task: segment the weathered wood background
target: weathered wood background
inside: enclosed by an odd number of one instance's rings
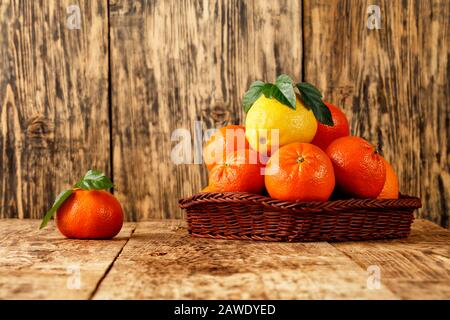
[[[70,185],[89,168],[99,168],[112,176],[117,186],[115,192],[124,206],[129,220],[142,220],[148,218],[177,218],[183,216],[177,205],[178,198],[192,194],[206,184],[206,171],[202,165],[176,165],[171,162],[170,153],[177,142],[170,138],[174,129],[185,128],[194,135],[194,121],[201,121],[204,129],[244,120],[239,100],[250,83],[258,78],[273,81],[277,74],[288,73],[295,79],[312,82],[324,91],[326,99],[342,107],[350,120],[352,132],[380,145],[384,154],[399,174],[402,192],[421,196],[424,203],[421,216],[447,227],[450,193],[449,153],[449,95],[450,3],[446,0],[421,1],[237,0],[164,0],[28,1],[0,0],[0,217],[40,218],[59,190]],[[81,14],[81,30],[67,28],[67,6],[78,3]],[[368,30],[368,7],[373,4],[381,7],[381,30]]]

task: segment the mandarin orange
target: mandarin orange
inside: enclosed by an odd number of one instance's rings
[[[238,125],[229,125],[224,127],[217,130],[210,138],[206,144],[203,151],[204,161],[209,171],[219,162],[223,162],[228,154],[238,150],[248,149],[249,145],[247,140],[245,136],[245,127]]]
[[[326,151],[332,162],[336,178],[336,183],[340,190],[349,195],[358,198],[376,198],[380,193],[384,185],[386,177],[386,169],[382,158],[379,154],[374,146],[362,138],[353,136],[339,138],[333,141],[328,147]]]
[[[319,122],[317,130],[314,138],[311,143],[319,147],[325,151],[329,144],[336,139],[342,137],[349,135],[349,124],[347,119],[345,115],[342,110],[335,106],[329,103],[325,102],[325,104],[328,108],[330,110],[334,125],[330,126],[323,124]]]
[[[384,162],[386,169],[386,177],[384,185],[382,190],[378,196],[377,198],[382,199],[397,199],[399,195],[399,184],[397,175],[394,170],[392,166],[383,158],[382,158]]]
[[[217,192],[247,192],[256,194],[261,193],[264,187],[264,177],[262,174],[262,169],[263,167],[259,161],[258,155],[255,151],[248,149],[236,151],[227,155],[226,159],[218,163],[211,169],[209,179],[209,185],[208,189]]]
[[[101,190],[84,190],[76,189],[56,212],[56,224],[60,232],[65,236],[69,238],[82,239],[107,239],[112,238],[119,233],[122,227],[124,218],[122,208],[119,202],[111,193]]]
[[[308,143],[291,143],[280,148],[270,158],[266,166],[265,185],[268,192],[271,197],[276,199],[294,201],[298,200],[303,201],[327,201],[333,191],[335,184],[335,178],[332,164],[330,160],[323,150],[316,146]]]

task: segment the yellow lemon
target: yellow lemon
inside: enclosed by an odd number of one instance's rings
[[[274,98],[266,98],[263,94],[255,102],[247,113],[245,124],[246,130],[246,137],[251,147],[260,152],[269,153],[284,145],[294,142],[308,143],[312,141],[317,130],[317,121],[312,111],[307,109],[297,97],[296,110],[291,109]]]

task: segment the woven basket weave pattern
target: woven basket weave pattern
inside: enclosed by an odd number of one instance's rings
[[[286,241],[292,242],[301,241],[345,241],[402,238],[409,236],[414,210],[421,207],[420,199],[415,197],[403,196],[399,199],[356,199],[319,202],[298,202],[282,201],[263,196],[245,193],[231,193],[201,193],[179,201],[180,207],[186,210],[190,233],[194,236],[206,238],[247,240]]]

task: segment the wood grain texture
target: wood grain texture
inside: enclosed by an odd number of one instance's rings
[[[378,290],[367,289],[367,272],[346,256],[327,243],[275,243],[248,241],[228,241],[199,239],[189,236],[184,222],[175,220],[139,222],[132,237],[99,287],[93,299],[352,299],[395,299],[396,297],[390,290],[383,286]]]
[[[133,223],[126,223],[120,234],[112,240],[67,240],[57,232],[53,223],[43,231],[38,230],[39,220],[1,219],[0,224],[0,299],[158,299],[347,299],[450,299],[450,232],[430,222],[419,219],[414,222],[411,236],[407,239],[384,241],[337,243],[278,243],[247,241],[224,241],[193,238],[187,234],[185,223],[180,220],[164,220]],[[367,268],[376,264],[380,269],[381,289],[368,289],[367,282],[370,274]],[[67,267],[80,266],[81,286],[79,290],[71,289],[68,285],[73,275]]]
[[[128,220],[182,217],[176,201],[201,189],[206,183],[206,170],[201,164],[177,165],[171,161],[170,151],[178,142],[170,139],[174,129],[185,128],[194,137],[194,120],[201,120],[203,129],[242,122],[241,96],[254,79],[273,80],[276,75],[284,72],[317,85],[324,90],[326,99],[343,107],[350,119],[352,131],[381,146],[384,154],[399,174],[402,192],[422,196],[424,207],[418,215],[449,227],[450,184],[449,153],[450,130],[449,31],[450,3],[444,0],[418,1],[278,0],[184,0],[178,1],[98,0],[81,2],[81,31],[66,28],[69,1],[28,1],[4,0],[0,5],[0,217],[40,218],[58,192],[78,179],[88,168],[94,167],[112,174],[117,186],[116,194],[124,205]],[[380,4],[382,30],[366,29],[368,4]],[[108,102],[112,105],[112,123],[108,115]]]
[[[89,299],[93,294],[100,280],[125,244],[129,238],[135,226],[131,223],[125,224],[118,236],[112,240],[73,240],[65,239],[56,229],[52,222],[46,229],[38,231],[39,221],[33,220],[3,219],[0,223],[0,299]],[[73,286],[72,277],[76,274],[71,271],[75,267],[79,267],[80,273],[80,285],[79,289]]]
[[[73,183],[91,167],[109,172],[108,66],[107,54],[108,42],[107,0],[80,1],[81,21],[81,30],[66,28],[68,16],[67,8],[73,1],[10,1],[0,1],[0,217],[41,218],[58,193]]]
[[[335,248],[344,253],[366,270],[371,265],[379,266],[381,272],[380,281],[393,292],[402,299],[416,299],[420,297],[424,299],[450,299],[450,232],[428,221],[422,220],[416,220],[413,225],[412,232],[409,238],[393,241],[379,241],[332,244]]]
[[[380,146],[386,159],[391,162],[398,174],[402,192],[414,195],[420,195],[423,201],[423,208],[419,211],[421,216],[448,227],[450,198],[449,149],[450,131],[449,110],[450,100],[449,63],[450,29],[449,25],[450,3],[444,0],[422,1],[376,1],[304,0],[304,48],[305,80],[315,84],[324,91],[326,100],[341,106],[349,118],[353,134],[359,135]],[[366,27],[368,16],[367,9],[372,3],[381,7],[381,30],[370,30]]]
[[[194,120],[202,121],[202,129],[209,129],[229,123],[242,123],[241,97],[250,83],[257,79],[274,80],[277,74],[285,72],[300,80],[302,63],[302,16],[300,0],[261,0],[251,1],[225,0],[139,1],[115,0],[110,2],[112,98],[113,114],[114,178],[118,189],[115,193],[124,204],[129,219],[180,217],[182,213],[177,207],[177,200],[200,190],[206,185],[206,169],[202,164],[176,165],[170,159],[171,150],[179,141],[170,141],[174,129],[185,128],[194,137]]]

